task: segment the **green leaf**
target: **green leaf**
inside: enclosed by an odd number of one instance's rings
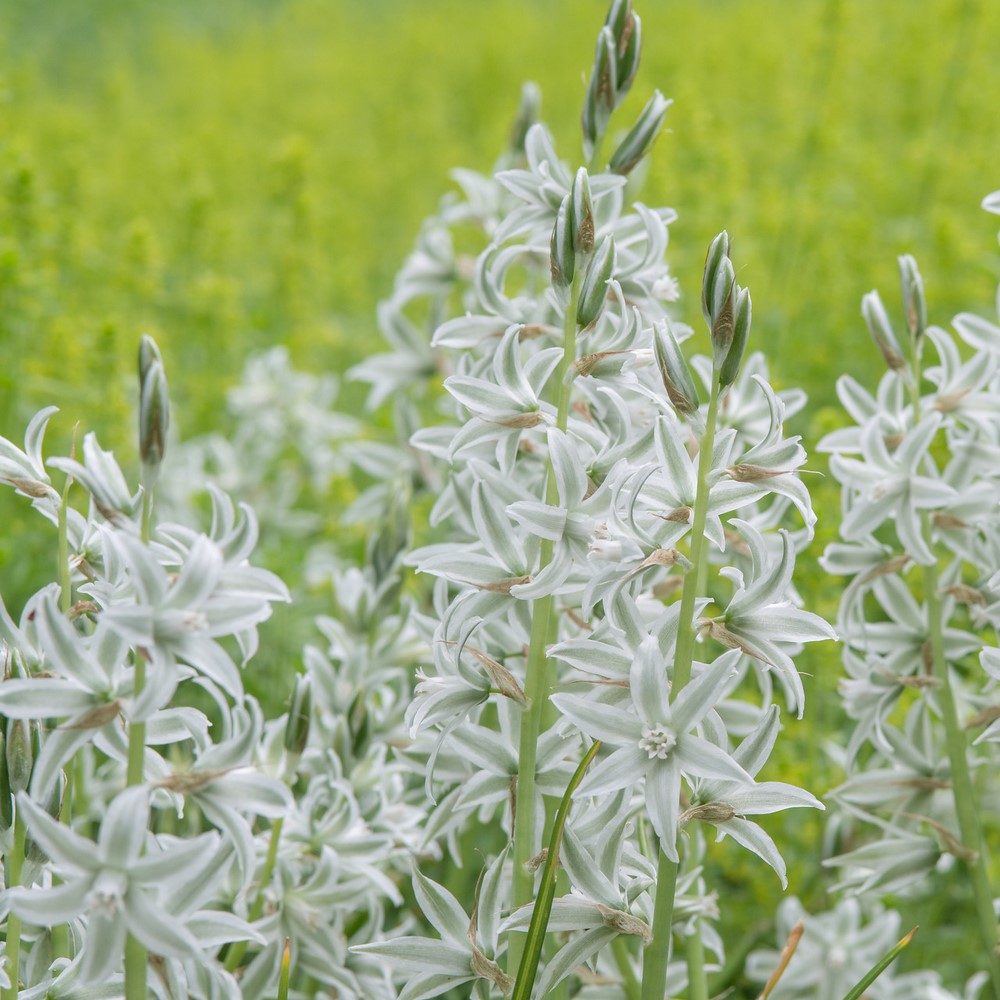
[[[919,927],[915,927],[906,935],[875,964],[872,968],[844,998],[844,1000],[860,1000],[867,989],[878,977],[898,956],[909,944]]]

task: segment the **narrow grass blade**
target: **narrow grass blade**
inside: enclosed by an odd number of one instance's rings
[[[780,954],[777,966],[765,985],[757,1000],[767,1000],[783,974],[797,948],[802,936],[804,928],[803,923],[800,919],[793,927]]]
[[[844,998],[844,1000],[859,1000],[864,995],[865,991],[878,977],[898,956],[909,944],[919,927],[915,927],[907,934],[875,964],[872,968]]]
[[[286,937],[281,960],[279,979],[278,994],[277,1000],[287,1000],[289,991],[290,965],[290,939]]]
[[[570,781],[558,808],[554,821],[541,880],[511,1000],[529,1000],[537,972],[555,891],[558,871],[558,860],[562,837],[573,794],[601,746],[600,741],[596,741],[584,757]]]

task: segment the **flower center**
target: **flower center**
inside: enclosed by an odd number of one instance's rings
[[[638,744],[640,749],[646,751],[650,759],[655,757],[662,760],[666,759],[670,752],[676,745],[676,737],[669,731],[660,727],[653,729],[647,728],[643,729],[642,737]]]
[[[89,904],[93,911],[109,916],[113,916],[122,904],[128,883],[126,875],[122,872],[113,870],[104,870],[99,872],[93,883],[89,896]]]

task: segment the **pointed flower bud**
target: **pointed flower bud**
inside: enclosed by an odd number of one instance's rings
[[[158,467],[163,458],[169,424],[169,404],[168,389],[162,359],[155,343],[149,336],[144,336],[140,344],[139,356],[140,395],[139,423],[140,458],[147,472]]]
[[[687,415],[695,412],[699,405],[699,396],[684,355],[678,343],[669,320],[665,319],[655,325],[653,331],[654,351],[662,382],[670,402],[680,414]]]
[[[719,379],[720,388],[725,388],[733,383],[738,375],[746,349],[751,324],[752,308],[749,290],[745,288],[736,288],[732,342],[721,367]]]
[[[575,176],[571,192],[571,210],[573,246],[576,253],[589,253],[594,247],[594,221],[592,197],[588,173],[585,167],[580,167]]]
[[[6,767],[10,793],[14,795],[26,789],[30,781],[34,757],[29,722],[23,719],[16,718],[8,720],[6,746]]]
[[[927,323],[926,304],[922,279],[915,258],[910,255],[903,255],[898,258],[904,307],[908,330],[914,341],[918,343],[925,333]]]
[[[714,295],[713,291],[718,273],[723,261],[727,259],[729,254],[729,240],[728,233],[724,231],[713,240],[708,252],[704,269],[702,299],[703,312],[706,322],[710,328],[714,325],[712,306]]]
[[[541,92],[537,84],[529,81],[523,84],[517,116],[512,127],[509,142],[509,151],[519,156],[524,154],[526,136],[531,127],[540,120]]]
[[[647,103],[630,131],[622,141],[610,159],[609,166],[612,171],[621,175],[628,175],[649,152],[662,127],[667,110],[673,101],[666,99],[658,89]]]
[[[889,369],[897,372],[906,370],[907,364],[878,292],[874,290],[865,295],[862,300],[862,314],[870,333]]]
[[[603,239],[594,251],[581,286],[577,315],[577,323],[582,330],[588,328],[599,318],[607,298],[607,286],[614,273],[616,259],[613,236]]]
[[[301,755],[305,749],[308,741],[311,717],[311,683],[308,675],[300,674],[296,677],[284,733],[283,744],[286,750],[290,753]]]
[[[7,718],[0,716],[0,833],[9,830],[13,822],[13,812],[12,795],[10,785],[5,751]]]
[[[582,117],[585,151],[589,156],[605,134],[610,116],[617,103],[616,42],[611,29],[605,25],[599,34],[592,71],[584,104]]]
[[[557,288],[567,288],[571,284],[575,270],[575,256],[573,246],[573,232],[571,220],[572,213],[570,196],[567,196],[560,205],[550,244],[550,267],[553,286]]]
[[[638,72],[641,50],[641,19],[629,9],[628,15],[621,33],[617,36],[618,46],[616,54],[616,81],[617,87],[616,106],[622,102],[630,90]]]

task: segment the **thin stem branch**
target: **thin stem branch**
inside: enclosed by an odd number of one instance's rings
[[[534,876],[527,864],[538,851],[534,839],[537,755],[537,745],[551,683],[546,651],[555,623],[554,597],[550,595],[535,600],[532,611],[532,623],[526,669],[525,693],[528,704],[521,717],[518,770],[514,809],[513,903],[516,908],[531,901],[534,889]],[[558,384],[557,425],[559,430],[566,430],[570,401],[570,386],[567,380],[569,366],[575,358],[577,330],[576,316],[582,279],[581,260],[577,259],[564,326],[563,355],[554,375]],[[511,933],[508,947],[508,971],[512,974],[518,968],[524,944],[524,933]],[[553,468],[549,461],[546,474],[546,503],[554,503],[558,498]],[[553,541],[544,538],[540,543],[539,572],[550,564],[553,552]]]
[[[7,918],[6,939],[6,956],[8,973],[12,986],[2,991],[2,1000],[17,1000],[19,976],[21,921],[14,913],[10,913]],[[25,852],[26,829],[19,810],[15,810],[13,833],[13,848],[5,859],[6,873],[6,885],[7,889],[20,885]]]
[[[694,612],[699,589],[700,568],[704,557],[705,529],[709,496],[708,479],[711,467],[719,404],[718,373],[714,374],[705,427],[700,443],[695,504],[691,531],[690,556],[692,566],[685,578],[681,601],[680,624],[676,648],[671,694],[673,700],[691,678],[696,634]],[[667,857],[660,845],[652,939],[644,954],[641,1000],[662,1000],[666,987],[666,973],[670,947],[672,918],[678,871],[678,864]]]

